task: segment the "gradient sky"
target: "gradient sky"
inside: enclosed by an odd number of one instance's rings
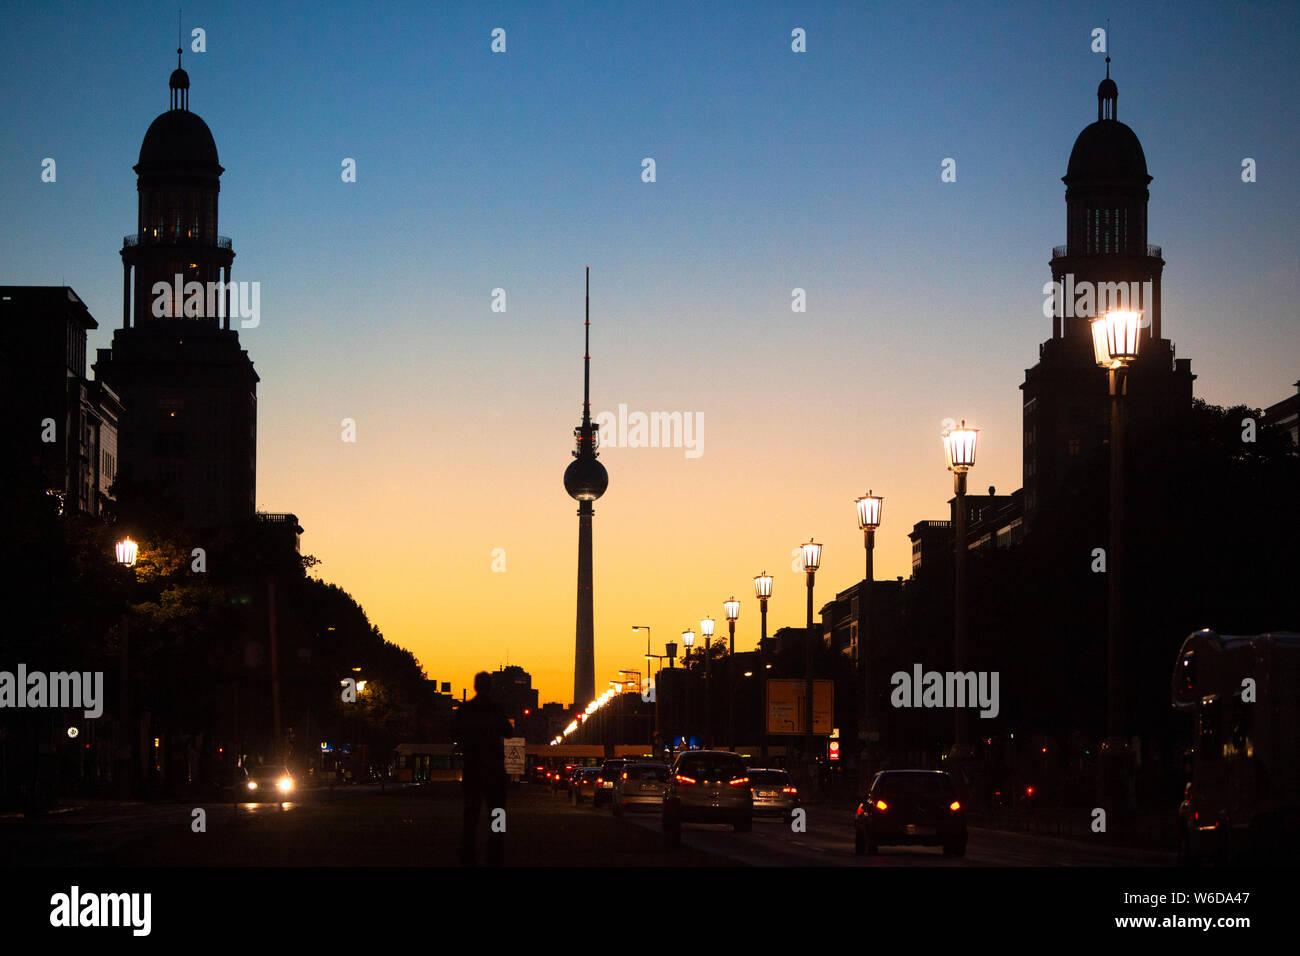
[[[877,576],[909,574],[912,523],[948,515],[940,421],[958,416],[983,429],[971,490],[1020,487],[1020,382],[1051,329],[1041,310],[1051,246],[1065,242],[1064,171],[1074,137],[1093,119],[1104,66],[1089,37],[1108,17],[1119,117],[1140,135],[1151,171],[1150,241],[1164,246],[1164,332],[1193,364],[1196,394],[1214,403],[1265,406],[1288,396],[1299,373],[1296,241],[1300,4],[515,4],[185,4],[190,105],[213,129],[223,166],[219,232],[234,239],[234,278],[261,282],[262,325],[240,333],[259,374],[258,508],[297,513],[321,576],[352,592],[378,627],[459,692],[476,670],[513,662],[530,670],[543,700],[570,700],[575,609],[576,506],[560,484],[581,410],[583,266],[592,265],[593,408],[704,413],[703,456],[662,448],[604,448],[611,485],[594,518],[597,689],[622,668],[641,668],[648,623],[657,649],[734,594],[743,601],[736,643],[750,650],[759,631],[751,577],[765,569],[776,576],[769,628],[803,624],[804,598],[790,550],[813,535],[825,545],[817,605],[862,578],[863,552],[852,501],[870,487],[885,497]],[[0,74],[6,118],[0,130],[0,284],[72,285],[101,324],[89,347],[106,347],[121,321],[121,237],[136,230],[135,162],[146,127],[165,107],[176,42],[176,6],[9,3],[0,23]],[[191,28],[206,29],[207,53],[188,53]],[[1241,183],[1241,158],[1257,159],[1258,183]],[[792,288],[807,289],[808,313],[791,313]],[[490,53],[490,31],[507,29],[507,53]],[[790,52],[792,28],[807,30],[807,53]],[[357,159],[357,183],[340,181],[342,158]],[[957,183],[940,183],[943,158],[957,160]],[[358,442],[341,442],[342,418],[357,420]],[[642,157],[656,159],[657,183],[641,182]],[[57,160],[57,183],[39,180],[45,156]],[[490,311],[493,288],[507,290],[507,313]],[[492,549],[505,548],[506,572],[492,572]]]

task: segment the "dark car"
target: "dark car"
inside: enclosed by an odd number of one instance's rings
[[[622,816],[624,812],[638,808],[661,811],[670,770],[666,764],[649,762],[628,762],[615,783],[612,799],[614,816]]]
[[[799,795],[788,771],[781,769],[754,768],[749,771],[750,784],[753,795],[753,811],[755,815],[771,815],[780,816],[785,823],[791,822],[794,810],[799,807]]]
[[[287,799],[298,787],[292,772],[282,765],[272,764],[252,768],[249,772],[249,780],[248,787],[253,799],[259,801],[273,801]]]
[[[587,795],[593,798],[593,804],[600,791],[600,783],[601,769],[597,767],[579,768],[575,775],[572,793],[572,800],[574,804],[581,803]]]
[[[882,844],[901,844],[942,846],[945,855],[964,856],[967,843],[967,825],[964,810],[959,800],[951,777],[944,771],[883,771],[876,775],[867,793],[859,803],[855,816],[855,853],[875,854]]]
[[[736,832],[751,832],[753,805],[749,776],[743,758],[730,751],[687,751],[679,755],[670,772],[663,802],[663,831],[666,849],[675,849],[681,845],[681,824],[690,822],[731,823]]]
[[[594,805],[598,807],[611,802],[616,783],[620,778],[624,769],[631,761],[625,758],[612,758],[604,761],[601,767],[601,777],[594,801]]]

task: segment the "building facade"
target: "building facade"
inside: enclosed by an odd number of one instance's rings
[[[203,528],[233,525],[252,518],[255,506],[257,374],[230,321],[241,301],[261,299],[228,290],[234,253],[229,239],[218,235],[218,198],[221,172],[215,141],[205,122],[188,108],[189,78],[179,66],[170,79],[171,108],[153,121],[144,137],[137,166],[138,212],[137,233],[124,237],[122,327],[115,331],[111,348],[98,350],[95,377],[119,394],[125,409],[119,435],[119,468],[125,484],[168,505],[183,526]]]

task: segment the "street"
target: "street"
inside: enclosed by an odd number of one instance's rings
[[[286,803],[194,804],[94,803],[42,816],[0,818],[1,863],[11,866],[456,866],[461,812],[459,784],[438,783],[415,787],[360,787],[306,792]],[[607,809],[571,805],[568,795],[525,783],[511,791],[507,800],[506,862],[514,866],[632,867],[725,866],[1172,866],[1174,853],[1087,845],[1083,842],[971,827],[966,857],[954,859],[931,847],[882,847],[879,856],[855,856],[851,816],[842,808],[820,806],[809,809],[806,832],[795,833],[778,819],[756,818],[751,834],[734,833],[729,826],[684,825],[682,850],[670,853],[663,850],[658,813],[645,812],[616,819]],[[195,805],[206,810],[206,832],[196,833],[190,828]],[[481,850],[489,816],[481,815]]]

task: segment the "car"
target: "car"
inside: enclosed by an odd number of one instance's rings
[[[284,765],[270,764],[252,768],[249,772],[248,789],[252,798],[281,800],[286,798],[297,789],[297,783],[292,773]]]
[[[601,767],[601,780],[594,801],[595,806],[599,807],[611,800],[616,783],[620,778],[624,767],[632,761],[625,758],[612,758],[604,761]]]
[[[558,766],[552,769],[548,775],[553,791],[558,793],[560,791],[568,791],[570,779],[576,765],[567,764],[562,766]]]
[[[787,824],[793,819],[793,811],[799,807],[799,794],[788,771],[782,769],[760,768],[751,768],[749,772],[750,784],[753,795],[753,811],[755,815],[779,815]]]
[[[601,769],[597,767],[584,767],[575,775],[572,793],[572,800],[575,805],[581,803],[585,797],[591,796],[594,802],[600,788]]]
[[[945,855],[964,856],[968,835],[965,811],[960,802],[952,778],[945,771],[906,770],[878,772],[855,810],[855,854],[876,854],[881,844],[941,845]]]
[[[624,812],[638,808],[661,809],[670,771],[667,764],[650,762],[627,762],[615,783],[611,799],[614,816],[622,816]]]
[[[671,768],[663,800],[662,819],[665,848],[671,850],[681,846],[681,826],[687,822],[732,823],[735,832],[750,832],[752,828],[753,800],[747,768],[742,757],[729,751],[698,750],[680,754]]]

